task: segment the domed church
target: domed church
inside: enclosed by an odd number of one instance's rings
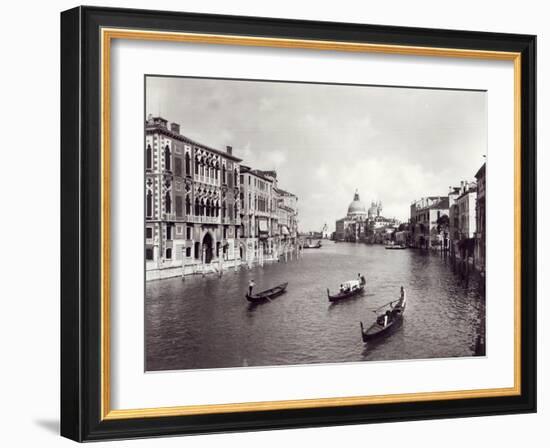
[[[358,191],[356,190],[353,201],[349,204],[347,215],[348,218],[363,218],[367,216],[367,211],[365,205],[361,202]]]
[[[352,202],[348,206],[347,216],[336,221],[336,226],[335,239],[338,241],[359,241],[363,240],[366,234],[367,226],[368,212],[364,203],[360,199],[360,195],[356,189]]]

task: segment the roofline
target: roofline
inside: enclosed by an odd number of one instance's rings
[[[279,188],[275,188],[275,189],[277,192],[282,194],[285,195],[293,196],[293,197],[297,198],[297,195],[294,194],[285,190]]]
[[[155,131],[158,131],[167,135],[172,138],[197,146],[201,147],[207,150],[215,153],[219,155],[238,162],[243,160],[233,155],[223,151],[210,147],[209,146],[195,141],[190,138],[174,132],[162,126],[155,124],[146,124],[146,134],[147,132],[151,133]]]
[[[473,189],[471,188],[469,189],[458,196],[456,200],[458,201],[458,200],[471,193],[473,193],[477,194],[477,189]]]
[[[476,179],[477,179],[480,174],[480,173],[485,172],[486,168],[486,162],[483,163],[483,164],[478,170],[475,175]]]

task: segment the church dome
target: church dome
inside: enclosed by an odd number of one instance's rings
[[[367,211],[365,206],[360,200],[360,198],[358,192],[355,192],[354,198],[352,202],[350,204],[348,208],[348,216],[356,216],[367,215]]]

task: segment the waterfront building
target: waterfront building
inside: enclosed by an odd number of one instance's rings
[[[475,233],[476,245],[476,251],[475,255],[476,267],[480,272],[485,272],[486,242],[486,203],[485,199],[486,185],[486,164],[484,163],[475,175],[476,179],[477,192],[476,207],[476,229]]]
[[[457,200],[459,195],[461,194],[461,187],[454,187],[450,186],[448,195],[449,203],[449,213],[448,234],[449,242],[448,244],[451,257],[455,257],[458,252],[458,242],[460,241],[459,232],[459,216]]]
[[[368,218],[370,219],[374,219],[378,217],[380,217],[382,210],[382,202],[380,201],[376,202],[372,201],[370,206],[368,210]]]
[[[462,181],[459,195],[456,200],[458,213],[458,239],[457,250],[455,253],[455,257],[468,264],[474,264],[475,254],[476,213],[477,186],[475,182]]]
[[[287,258],[289,253],[291,253],[298,249],[298,197],[292,193],[278,188],[275,189],[277,196],[277,210],[279,233],[279,247],[278,252],[279,256],[285,255]]]
[[[346,216],[336,221],[335,240],[340,241],[376,243],[384,243],[390,238],[399,224],[398,219],[382,217],[382,201],[372,202],[368,212],[360,197],[356,190],[353,200],[348,207],[348,212]]]
[[[460,240],[473,239],[476,231],[476,210],[477,186],[475,182],[470,182],[462,181],[461,186],[460,193],[456,200],[458,209],[458,232]]]
[[[448,196],[429,196],[413,202],[410,207],[411,246],[419,248],[445,248],[445,235],[441,231],[441,227],[442,217],[449,216],[449,200]]]
[[[354,242],[365,241],[367,238],[368,222],[368,213],[364,204],[361,202],[359,194],[356,189],[353,200],[349,205],[346,217],[343,218],[336,221],[336,241],[347,241]]]
[[[274,240],[278,235],[278,226],[277,222],[275,190],[274,186],[276,177],[265,175],[262,171],[241,165],[241,200],[243,204],[241,216],[242,222],[243,237],[245,240],[243,257],[249,265],[255,262],[261,262],[272,254],[275,241]]]
[[[241,201],[243,205],[241,214],[243,241],[241,257],[250,265],[256,262],[262,263],[279,259],[282,255],[295,249],[298,230],[298,221],[297,196],[278,187],[277,175],[276,171],[264,171],[241,165]]]
[[[234,156],[230,146],[222,151],[197,142],[180,133],[180,126],[161,117],[148,116],[145,125],[145,250],[147,280],[186,274],[215,272],[239,263],[240,217],[239,181],[240,159]]]
[[[395,232],[393,237],[396,244],[398,244],[408,246],[411,244],[411,240],[409,226],[408,224],[401,224],[399,226]]]

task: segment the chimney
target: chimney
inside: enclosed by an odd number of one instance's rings
[[[170,126],[171,131],[177,134],[181,133],[180,132],[180,125],[176,123],[171,123],[171,128]]]
[[[153,119],[153,123],[157,125],[161,126],[165,128],[167,127],[167,120],[161,117],[154,117]]]
[[[227,154],[232,155],[232,146],[226,146],[226,150]]]

